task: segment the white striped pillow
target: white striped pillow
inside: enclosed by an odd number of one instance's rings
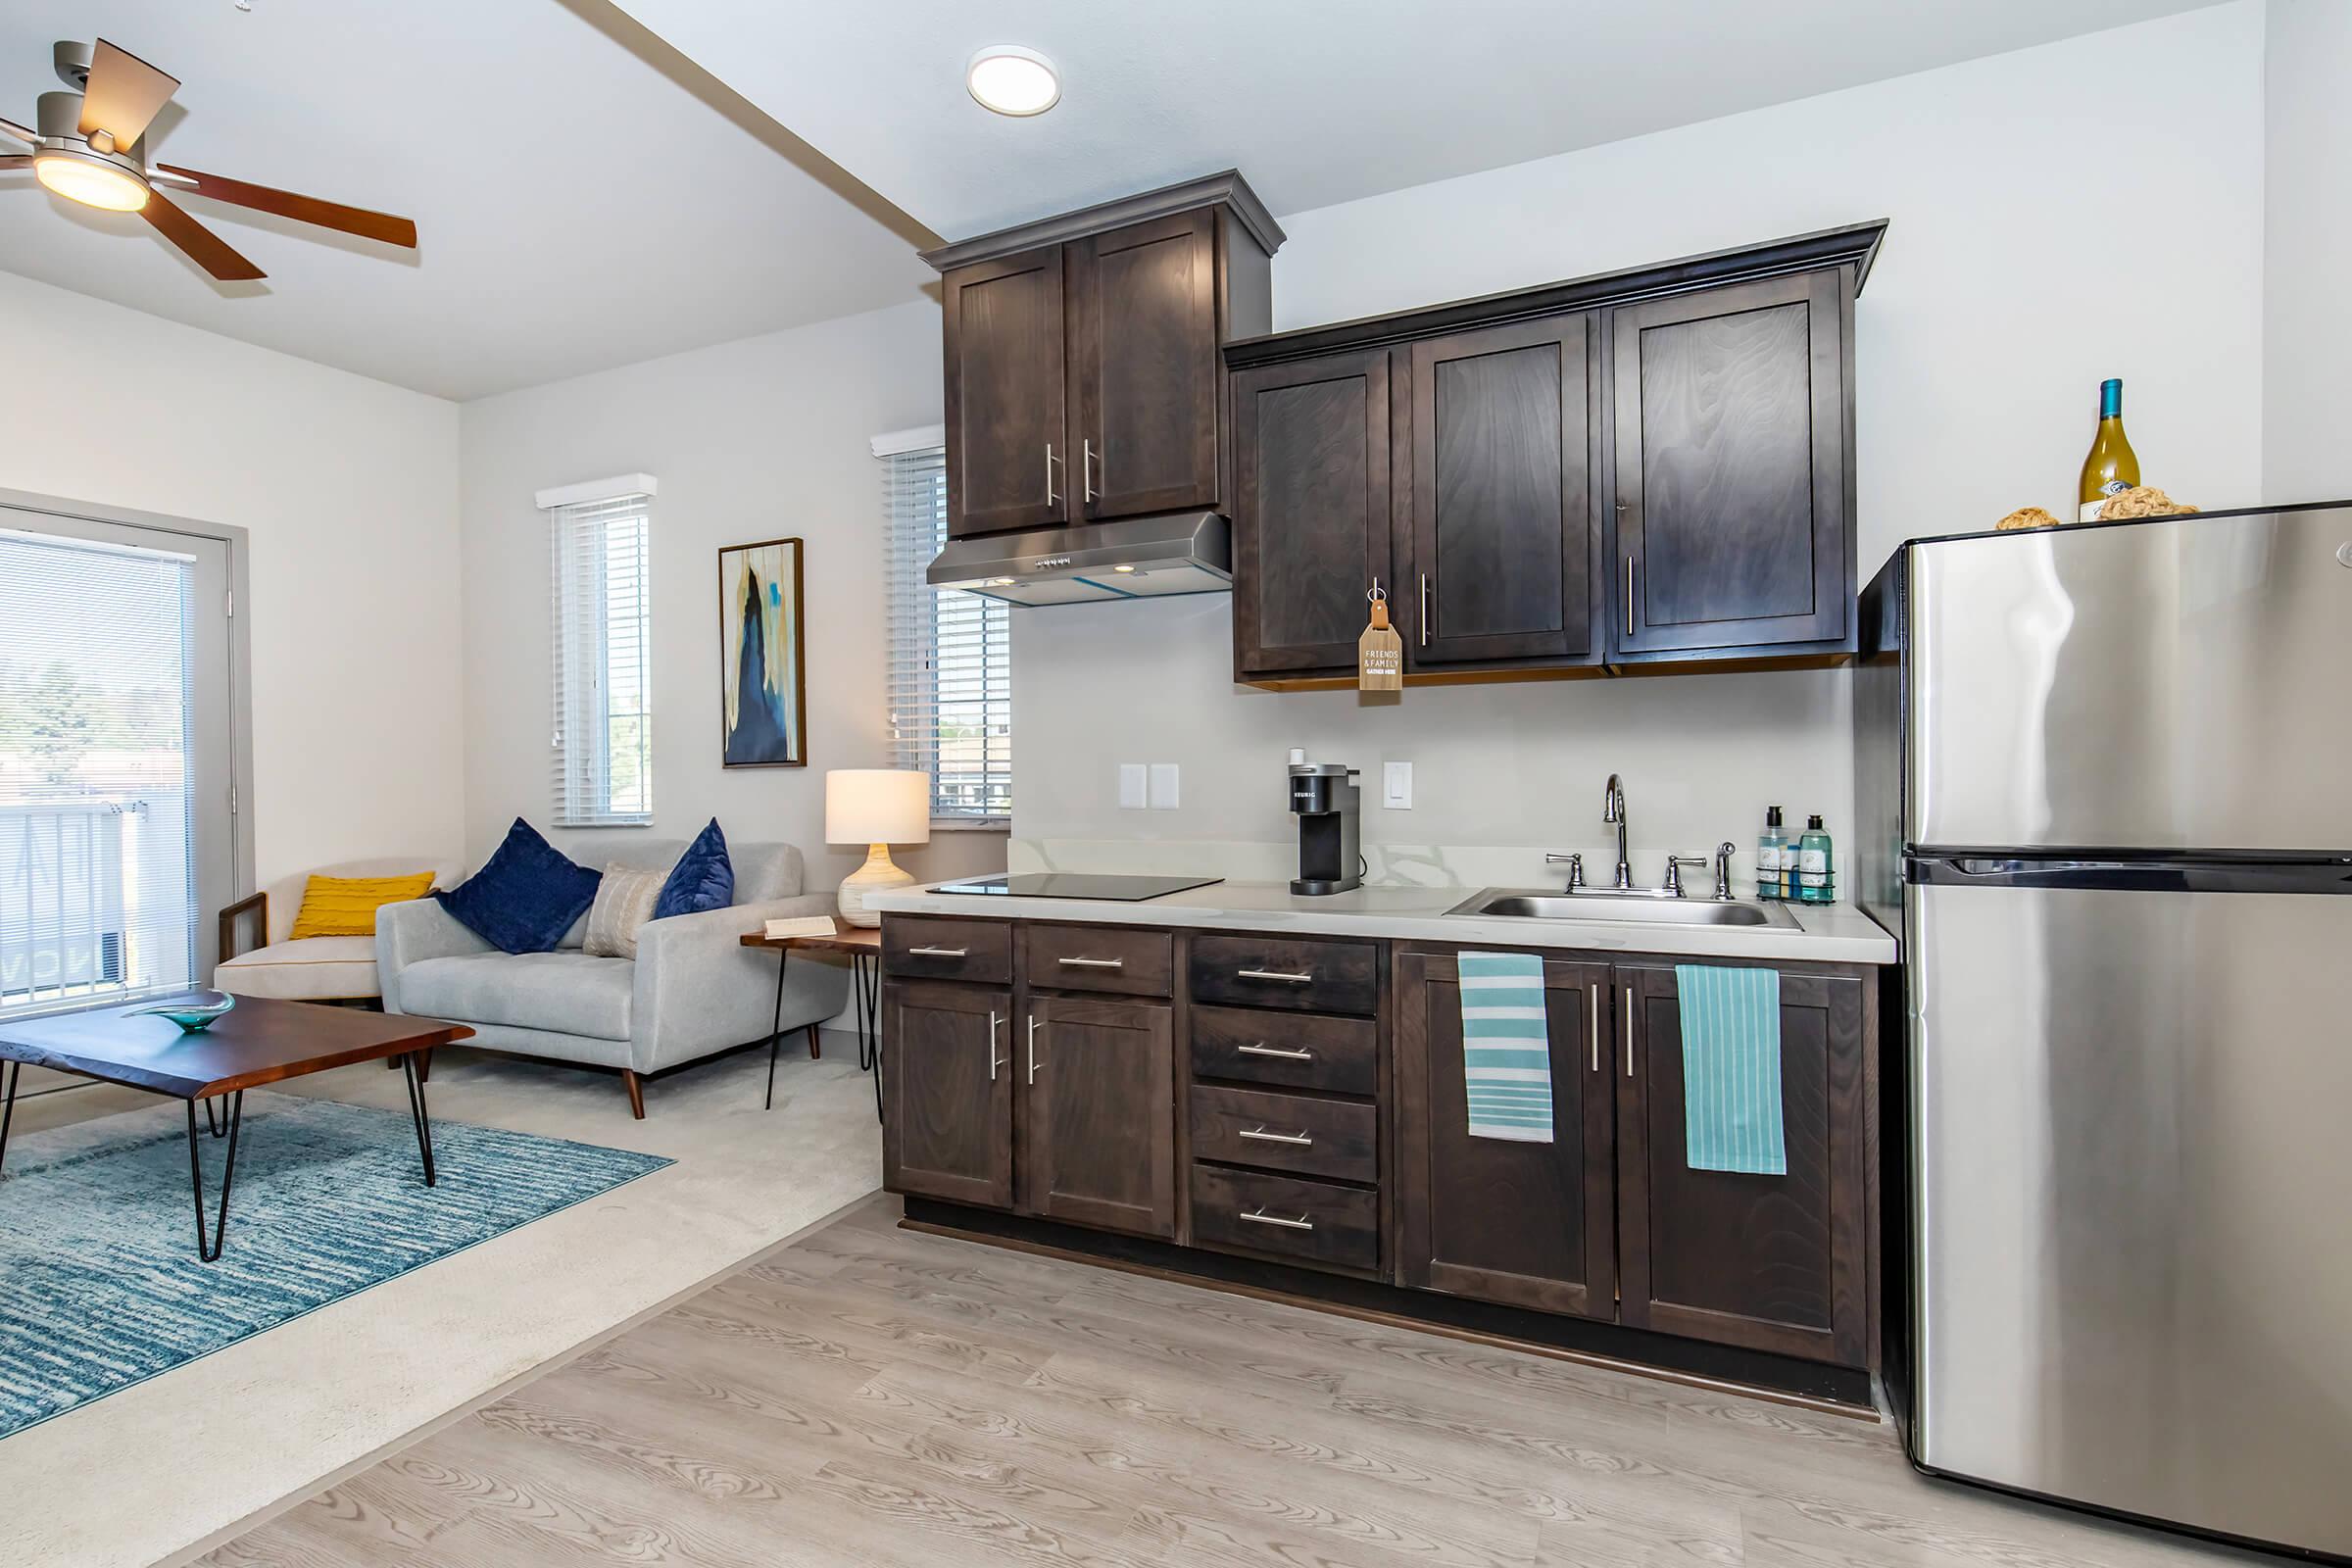
[[[652,918],[652,912],[669,872],[666,868],[648,871],[615,864],[606,865],[590,910],[584,940],[585,955],[636,958],[638,950],[637,931]]]

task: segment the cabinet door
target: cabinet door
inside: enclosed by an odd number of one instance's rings
[[[949,534],[956,537],[1038,526],[1069,519],[1068,493],[1074,470],[1065,434],[1065,349],[1062,247],[1053,246],[953,270],[943,278],[946,459],[949,487]]]
[[[1780,986],[1781,1065],[1787,1174],[1776,1176],[1694,1170],[1688,1165],[1681,1018],[1673,967],[1619,967],[1616,972],[1622,1055],[1617,1087],[1623,1322],[1635,1326],[1855,1367],[1867,1362],[1862,983],[1857,977],[1782,972]]]
[[[1851,637],[1853,584],[1842,272],[1829,271],[1718,288],[1621,308],[1611,318],[1614,356],[1616,649],[1630,655],[1833,642]]]
[[[1608,1026],[1609,967],[1546,958],[1543,970],[1554,1120],[1551,1143],[1506,1141],[1469,1135],[1458,971],[1452,956],[1401,953],[1396,959],[1396,1087],[1402,1283],[1534,1309],[1609,1318],[1615,1313],[1613,1128],[1615,1055]]]
[[[1592,479],[1596,458],[1597,329],[1592,317],[1582,315],[1501,326],[1416,343],[1409,348],[1410,430],[1398,443],[1398,484],[1408,486],[1398,598],[1408,667],[1469,661],[1593,664],[1601,658],[1595,612],[1598,549]]]
[[[1205,209],[1143,222],[1068,245],[1072,337],[1072,402],[1067,431],[1076,451],[1070,479],[1083,518],[1103,519],[1217,505],[1218,351],[1214,284],[1214,213]]]
[[[1174,1070],[1171,1008],[1165,1004],[1037,996],[1027,1004],[1021,1063],[1024,1085],[1022,1181],[1024,1209],[1052,1219],[1168,1238],[1175,1230]]]
[[[883,984],[882,1010],[887,1105],[884,1129],[885,1187],[894,1192],[918,1194],[985,1206],[1010,1207],[1012,1193],[1012,1006],[1008,989],[892,979]]]
[[[1376,583],[1396,598],[1390,571],[1390,362],[1387,350],[1349,353],[1240,371],[1231,377],[1236,451],[1234,628],[1237,675],[1241,678],[1352,670],[1369,611],[1366,595]]]

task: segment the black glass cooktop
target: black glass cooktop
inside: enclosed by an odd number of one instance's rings
[[[1137,902],[1217,883],[1224,879],[1215,877],[1084,874],[1049,872],[1012,875],[1002,875],[941,885],[931,891],[941,894],[1054,898]]]

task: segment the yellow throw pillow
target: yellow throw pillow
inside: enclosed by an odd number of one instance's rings
[[[377,908],[386,904],[423,899],[432,886],[433,874],[430,870],[407,876],[363,878],[310,877],[289,938],[294,939],[333,936],[373,936]]]

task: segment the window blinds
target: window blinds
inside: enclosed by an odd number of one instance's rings
[[[1009,823],[1011,792],[1009,646],[1006,605],[962,591],[934,591],[923,574],[946,541],[947,507],[944,451],[936,446],[885,454],[888,715],[892,766],[925,771],[932,776],[932,814],[936,825],[1004,826]]]
[[[554,726],[551,747],[553,800],[556,823],[565,826],[645,825],[651,823],[649,528],[650,496],[630,494],[550,507],[554,595]]]

